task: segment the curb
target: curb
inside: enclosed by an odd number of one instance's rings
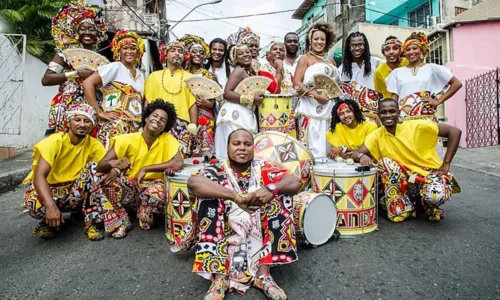
[[[0,193],[3,193],[16,188],[17,186],[21,184],[24,179],[29,173],[31,169],[31,165],[29,167],[8,172],[2,173],[0,175]]]

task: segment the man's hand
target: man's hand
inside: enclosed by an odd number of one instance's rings
[[[450,167],[450,163],[447,163],[443,162],[440,168],[433,173],[435,173],[445,175],[449,173]]]
[[[273,193],[272,193],[266,189],[259,189],[253,193],[254,195],[249,204],[250,207],[259,207],[259,208],[269,203],[274,197]]]
[[[120,158],[122,159],[113,160],[109,161],[111,162],[109,163],[112,168],[117,168],[121,170],[125,170],[129,168],[132,169],[132,166],[128,158]]]
[[[334,159],[338,156],[341,155],[343,148],[341,147],[335,147],[333,148],[329,151],[327,155],[329,159]]]
[[[116,169],[111,169],[110,171],[102,176],[97,184],[98,185],[107,186],[111,185],[111,184],[119,174]]]
[[[142,179],[143,180],[146,174],[146,173],[143,168],[141,168],[134,178],[134,183],[133,181],[134,186],[138,192],[141,188]]]
[[[57,207],[56,205],[49,205],[51,206],[46,206],[46,210],[45,223],[49,226],[58,230],[60,229],[60,226],[62,222],[62,215],[60,211]]]
[[[197,97],[196,104],[198,107],[205,108],[212,108],[213,106],[212,101],[208,99],[201,99]]]
[[[363,166],[369,166],[369,167],[373,166],[373,162],[371,158],[367,155],[362,155],[360,159],[360,165]]]
[[[77,73],[80,79],[84,80],[90,76],[94,73],[94,70],[93,70],[89,68],[85,67],[80,69],[79,70],[78,68]]]

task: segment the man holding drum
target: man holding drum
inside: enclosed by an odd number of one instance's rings
[[[298,193],[301,187],[301,181],[280,165],[273,162],[254,159],[254,141],[251,133],[243,129],[238,129],[229,134],[227,147],[228,158],[219,163],[201,169],[198,174],[189,179],[188,186],[193,196],[197,197],[194,209],[197,213],[197,223],[199,234],[193,271],[213,282],[204,299],[223,299],[228,288],[233,288],[242,293],[246,292],[251,284],[263,291],[269,299],[287,299],[285,292],[276,284],[270,274],[270,266],[292,263],[297,260],[296,245],[292,212],[292,196]]]
[[[445,216],[440,206],[451,199],[452,192],[461,192],[459,187],[450,171],[451,162],[457,150],[462,132],[453,126],[426,120],[409,120],[399,123],[399,109],[398,102],[392,99],[385,99],[379,102],[378,115],[383,126],[369,135],[362,146],[353,153],[353,157],[358,158],[362,166],[372,166],[372,158],[378,161],[378,166],[385,192],[383,203],[387,208],[388,217],[390,222],[401,222],[408,218],[416,217],[415,205],[421,204],[429,221],[438,222]],[[435,149],[439,137],[444,137],[448,139],[448,147],[442,162]]]

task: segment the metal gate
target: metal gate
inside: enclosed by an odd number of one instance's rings
[[[19,135],[21,132],[21,110],[23,99],[24,71],[26,51],[26,35],[18,34],[0,34],[0,123],[0,134]]]
[[[500,77],[500,68],[498,68],[466,81],[465,86],[466,100],[467,148],[473,148],[500,145],[500,120],[499,116],[500,112]]]

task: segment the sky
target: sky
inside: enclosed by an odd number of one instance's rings
[[[291,19],[293,12],[278,14],[217,21],[187,22],[183,22],[176,26],[173,31],[179,38],[188,33],[197,35],[203,37],[207,43],[217,36],[225,39],[232,33],[237,31],[239,27],[243,27],[250,26],[252,30],[258,33],[261,38],[261,47],[276,39],[283,40],[285,33],[292,31],[296,31],[301,25],[301,20]],[[202,6],[189,15],[185,20],[194,19],[202,19],[226,16],[234,16],[286,10],[291,9],[297,9],[304,0],[222,0],[222,2],[217,4]],[[187,14],[191,8],[201,3],[211,2],[208,0],[167,0],[167,20],[177,21]],[[172,25],[176,22],[168,22]]]

